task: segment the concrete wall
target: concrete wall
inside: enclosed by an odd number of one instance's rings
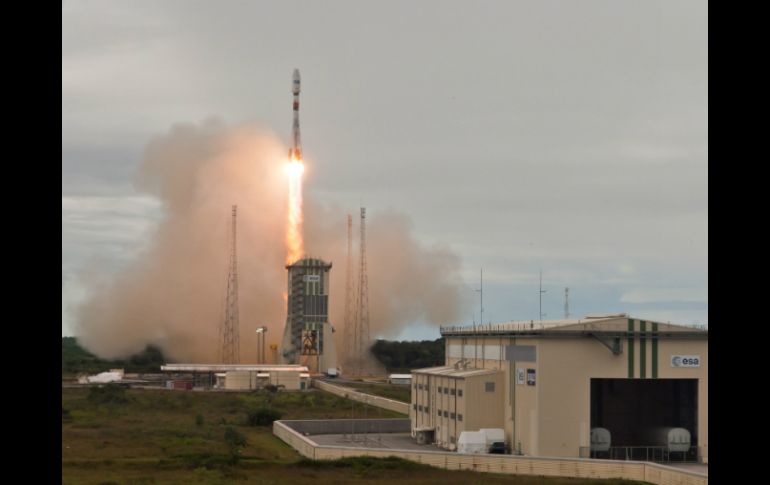
[[[300,390],[300,372],[288,371],[270,371],[269,383],[276,386],[282,385],[287,390]]]
[[[505,375],[502,371],[492,374],[465,377],[463,396],[456,401],[461,405],[464,416],[463,421],[464,425],[463,430],[476,431],[482,428],[501,428],[504,420]],[[493,383],[494,391],[489,392],[485,390],[486,383]],[[459,432],[455,436],[459,440]]]
[[[410,420],[405,418],[396,418],[392,419],[341,419],[319,420],[282,420],[281,422],[285,424],[294,430],[302,434],[307,433],[311,435],[328,434],[363,433],[408,433],[410,430]]]
[[[245,390],[254,389],[256,386],[256,372],[242,371],[227,371],[225,378],[225,389],[232,390]]]
[[[580,459],[576,458],[524,457],[505,455],[472,455],[449,452],[367,449],[336,446],[320,446],[290,427],[283,421],[274,421],[273,426],[273,433],[304,456],[313,459],[335,459],[354,456],[397,457],[445,469],[464,470],[510,474],[583,478],[618,478],[644,481],[657,485],[708,485],[708,477],[705,475],[656,464],[642,462]]]
[[[330,393],[357,401],[404,414],[409,415],[410,404],[382,397],[360,392],[353,389],[331,384],[321,381],[313,379],[312,386]]]

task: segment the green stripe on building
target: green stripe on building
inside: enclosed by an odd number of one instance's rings
[[[658,328],[658,324],[652,321],[652,357],[651,355],[652,363],[652,378],[658,378],[658,333],[657,335]]]
[[[634,339],[633,335],[634,329],[634,323],[632,319],[628,319],[628,336],[627,340],[628,350],[628,378],[634,378]]]
[[[643,320],[639,320],[639,331],[641,335],[639,337],[639,376],[643,379],[647,378],[647,323]]]

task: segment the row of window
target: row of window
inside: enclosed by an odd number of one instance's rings
[[[451,419],[457,419],[458,421],[462,421],[463,419],[463,415],[458,413],[458,414],[452,413],[454,412],[451,413],[445,410],[444,411],[438,410],[436,414],[440,417],[443,413],[443,417]]]
[[[461,389],[457,389],[456,394],[454,388],[450,388],[444,387],[439,386],[437,389],[438,393],[449,394],[454,396],[455,394],[459,397],[463,397],[463,390]]]
[[[437,409],[437,416],[441,417],[443,414],[443,417],[455,420],[456,418],[459,422],[463,420],[463,415],[459,413],[455,414],[454,412],[451,413],[445,410],[443,411]],[[419,412],[424,412],[429,413],[429,406],[425,406],[418,404],[413,404],[413,409]]]
[[[457,389],[456,392],[454,388],[450,388],[438,386],[437,391],[438,393],[449,394],[453,396],[456,395],[459,397],[463,397],[463,389]],[[415,384],[415,388],[418,390],[428,390],[428,386],[420,383],[421,384]]]

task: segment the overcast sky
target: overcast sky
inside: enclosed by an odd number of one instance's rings
[[[231,125],[252,121],[272,130],[288,144],[291,121],[290,77],[295,66],[302,72],[301,118],[303,151],[310,166],[305,190],[353,213],[363,204],[371,212],[390,209],[409,215],[418,238],[427,245],[446,244],[461,257],[469,293],[478,298],[479,270],[484,269],[484,322],[539,318],[538,274],[543,271],[542,310],[546,319],[564,317],[564,287],[570,287],[570,315],[626,311],[636,317],[686,324],[708,324],[707,203],[707,6],[705,1],[323,1],[64,1],[62,7],[62,335],[72,334],[72,308],[87,295],[76,276],[86,270],[113,273],[137,254],[160,215],[160,203],[134,189],[133,180],[147,143],[177,122],[199,123],[213,116]],[[403,332],[402,338],[438,338],[438,330],[416,324]],[[478,302],[465,323],[480,319]]]

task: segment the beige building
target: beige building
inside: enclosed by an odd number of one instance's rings
[[[412,405],[410,409],[410,417],[412,421],[412,436],[423,442],[435,443],[444,449],[455,450],[461,431],[476,431],[482,428],[500,427],[500,418],[503,414],[504,373],[498,370],[488,369],[467,369],[461,364],[456,366],[435,367],[415,370],[412,375]]]
[[[486,403],[484,391],[463,389],[463,398],[447,405],[462,409],[465,430],[493,427],[504,428],[507,443],[514,452],[526,455],[572,457],[589,456],[591,428],[609,429],[612,447],[635,451],[662,444],[654,440],[653,431],[665,427],[685,428],[690,432],[694,456],[706,464],[708,459],[708,330],[637,319],[621,314],[576,320],[515,322],[471,327],[441,327],[446,347],[446,367],[414,371],[411,415],[414,434],[434,428],[435,440],[441,447],[450,448],[453,425],[439,419],[434,404],[424,390],[414,387],[420,383],[425,384],[426,377],[467,373],[465,378],[475,372],[474,381],[499,376],[503,408]],[[466,416],[483,416],[484,424],[469,423]],[[414,405],[430,407],[427,414]],[[444,383],[437,380],[430,385],[445,387]],[[432,413],[434,422],[425,418]]]
[[[211,387],[232,390],[246,390],[259,389],[269,384],[280,386],[286,390],[304,390],[310,388],[310,378],[307,367],[302,365],[228,364],[166,364],[161,366],[161,371],[177,374],[193,374],[193,382],[197,382],[203,387]]]

